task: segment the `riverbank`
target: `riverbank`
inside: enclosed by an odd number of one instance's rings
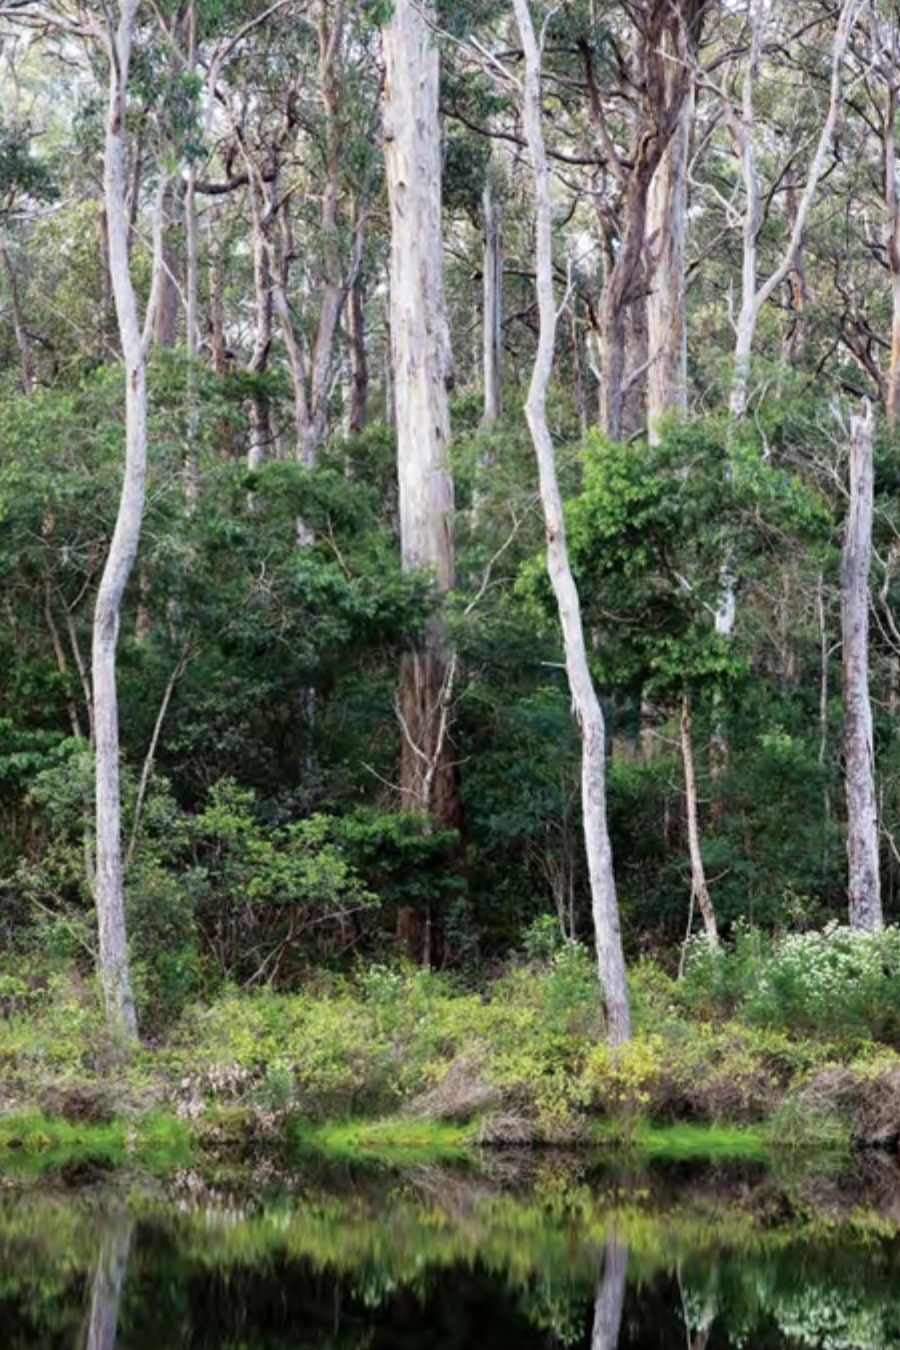
[[[377,966],[343,979],[318,977],[297,994],[227,991],[187,1010],[150,1042],[128,1048],[109,1039],[93,985],[69,970],[14,988],[8,978],[0,1039],[0,1166],[66,1155],[177,1166],[194,1157],[243,1157],[260,1150],[299,1148],[342,1158],[458,1160],[492,1149],[556,1147],[639,1157],[764,1157],[812,1149],[840,1153],[873,1146],[896,1151],[900,1137],[900,1058],[892,1047],[859,1032],[840,1038],[752,1020],[736,1007],[726,956],[711,970],[724,999],[696,980],[676,983],[654,967],[640,966],[631,977],[636,1033],[632,1043],[612,1051],[603,1040],[602,1013],[591,963],[582,949],[571,948],[542,963],[521,964],[475,989],[423,971]]]

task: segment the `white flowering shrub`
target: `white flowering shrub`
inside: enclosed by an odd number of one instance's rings
[[[861,934],[833,922],[822,931],[790,934],[774,939],[745,931],[738,934],[733,949],[718,954],[695,942],[688,954],[683,995],[689,1006],[725,1014],[736,1013],[750,1022],[835,1038],[865,1038],[900,1044],[900,929],[891,926],[876,934]]]

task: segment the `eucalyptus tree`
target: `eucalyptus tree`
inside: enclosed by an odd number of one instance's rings
[[[447,390],[452,364],[444,295],[439,86],[439,53],[433,37],[430,9],[414,0],[395,0],[383,33],[385,65],[384,143],[391,226],[390,289],[392,364],[395,391],[401,549],[404,569],[429,568],[439,597],[452,588],[455,573],[453,484],[449,464],[450,429]],[[425,631],[402,656],[396,709],[402,734],[400,789],[403,808],[431,814],[452,828],[460,824],[458,777],[450,734],[457,658],[449,646],[441,613],[436,610]],[[425,960],[430,956],[431,916],[426,916],[422,936],[413,935],[411,944]]]
[[[134,202],[130,202],[127,169],[129,77],[138,30],[140,0],[123,0],[100,17],[84,11],[72,16],[64,6],[23,3],[12,7],[12,16],[21,23],[46,29],[105,54],[107,69],[105,127],[103,147],[103,180],[110,276],[116,312],[124,378],[125,453],[118,513],[100,578],[94,609],[90,681],[95,773],[95,895],[99,935],[98,962],[110,1028],[127,1040],[137,1037],[137,1026],[125,924],[117,675],[117,647],[123,597],[138,550],[144,507],[147,466],[147,361],[161,281],[162,203],[167,184],[165,173],[160,175],[154,214],[154,247],[149,294],[142,323],[133,269],[132,232]]]
[[[535,270],[539,318],[538,346],[524,410],[536,452],[547,545],[547,568],[555,596],[564,645],[567,676],[582,739],[582,811],[599,974],[605,1003],[608,1041],[615,1046],[631,1039],[631,1025],[626,976],[606,809],[606,744],[604,715],[590,672],[579,596],[570,565],[563,508],[546,405],[554,361],[558,309],[554,292],[551,184],[542,127],[541,53],[527,0],[514,0],[516,19],[524,51],[522,113],[534,181],[536,220]]]
[[[254,321],[247,370],[258,379],[251,403],[250,467],[257,467],[271,452],[276,439],[266,381],[276,355],[290,377],[293,413],[293,453],[299,462],[311,465],[331,426],[342,319],[359,274],[373,195],[379,183],[375,145],[381,81],[367,20],[342,0],[311,0],[296,11],[277,5],[211,48],[207,61],[207,86],[219,112],[212,131],[218,142],[209,169],[225,170],[218,183],[212,173],[196,185],[201,196],[232,186],[246,195],[253,255]],[[354,321],[359,334],[362,322],[358,294]]]
[[[726,88],[722,90],[721,107],[739,166],[743,203],[736,213],[742,239],[740,302],[734,322],[733,371],[729,396],[729,411],[739,421],[746,413],[754,338],[762,309],[792,273],[800,253],[812,205],[822,179],[835,154],[836,136],[845,114],[844,69],[851,38],[865,0],[842,0],[830,42],[828,97],[786,241],[765,279],[759,277],[760,236],[765,222],[766,193],[761,180],[759,162],[761,149],[757,110],[757,89],[765,52],[770,45],[784,39],[773,31],[775,23],[793,22],[793,13],[778,14],[763,0],[747,0],[745,50],[734,56],[732,63],[740,94],[735,99]],[[794,178],[797,169],[788,170]]]
[[[850,418],[850,497],[843,550],[841,572],[847,823],[849,918],[851,928],[869,932],[883,927],[880,879],[878,818],[877,812],[872,714],[869,686],[869,574],[871,562],[874,482],[873,446],[875,421],[867,399],[861,412]]]

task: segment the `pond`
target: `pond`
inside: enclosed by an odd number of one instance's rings
[[[614,1350],[798,1347],[895,1347],[900,1339],[900,1172],[891,1158],[867,1159],[850,1174],[775,1177],[762,1169],[691,1168],[629,1174],[548,1157],[491,1160],[485,1173],[422,1167],[395,1174],[265,1166],[217,1177],[186,1171],[162,1180],[63,1172],[36,1184],[6,1177],[0,1190],[0,1344],[7,1350],[87,1347],[92,1350],[286,1350],[300,1347],[345,1350],[529,1350],[554,1346]]]

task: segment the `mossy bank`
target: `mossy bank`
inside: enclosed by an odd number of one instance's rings
[[[115,1158],[233,1152],[288,1143],[347,1152],[467,1156],[481,1147],[547,1145],[709,1156],[809,1147],[895,1146],[900,1138],[900,1066],[882,990],[873,998],[872,981],[889,979],[890,933],[878,947],[834,932],[821,936],[818,950],[750,947],[750,938],[719,957],[697,948],[679,982],[648,962],[636,966],[630,983],[637,1031],[633,1042],[614,1051],[604,1043],[602,1011],[590,956],[574,943],[541,960],[520,961],[479,987],[405,967],[371,966],[346,977],[315,976],[297,993],[223,991],[191,1009],[151,1043],[128,1049],[109,1039],[93,986],[68,968],[22,979],[6,973],[0,1046],[0,1157],[83,1147],[94,1129],[100,1150]],[[662,1127],[704,1127],[666,1135]],[[827,996],[827,1017],[815,1008]]]

